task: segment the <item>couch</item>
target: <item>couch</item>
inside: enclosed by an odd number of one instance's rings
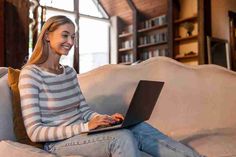
[[[236,93],[236,73],[225,68],[215,65],[207,65],[193,66],[185,65],[172,59],[165,57],[155,57],[138,64],[130,66],[122,65],[106,65],[86,73],[79,74],[78,77],[82,91],[87,101],[91,108],[101,113],[111,114],[117,112],[126,113],[129,104],[139,80],[149,80],[164,81],[165,84],[151,116],[148,122],[169,136],[191,147],[203,155],[210,157],[217,157],[236,156]],[[7,144],[16,147],[24,147],[16,142],[14,137],[11,106],[11,96],[9,88],[7,84],[7,74],[2,74],[0,81],[0,135],[0,153]],[[7,68],[0,68],[0,74],[6,72]],[[45,155],[50,155],[43,152],[39,152]]]

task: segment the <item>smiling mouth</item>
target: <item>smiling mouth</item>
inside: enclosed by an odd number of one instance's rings
[[[69,46],[63,46],[64,49],[69,50],[72,48]]]

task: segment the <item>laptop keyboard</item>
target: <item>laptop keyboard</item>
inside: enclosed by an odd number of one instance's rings
[[[110,127],[122,124],[123,120],[119,120],[121,121],[116,121],[116,122],[109,125],[102,125],[96,128],[96,129],[107,128],[105,127]]]

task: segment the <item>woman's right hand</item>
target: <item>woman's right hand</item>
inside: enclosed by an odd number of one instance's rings
[[[97,116],[96,116],[93,118],[88,122],[88,126],[89,130],[95,129],[96,128],[100,126],[108,126],[116,121],[110,116],[108,115],[99,115]]]

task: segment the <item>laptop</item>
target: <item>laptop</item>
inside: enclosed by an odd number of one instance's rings
[[[82,133],[88,133],[88,134],[92,133],[96,133],[111,130],[118,129],[127,127],[140,123],[149,119],[162,89],[164,82],[156,81],[141,80],[138,84],[128,109],[125,117],[121,124],[113,125],[111,126],[99,127],[95,129],[84,132]]]

